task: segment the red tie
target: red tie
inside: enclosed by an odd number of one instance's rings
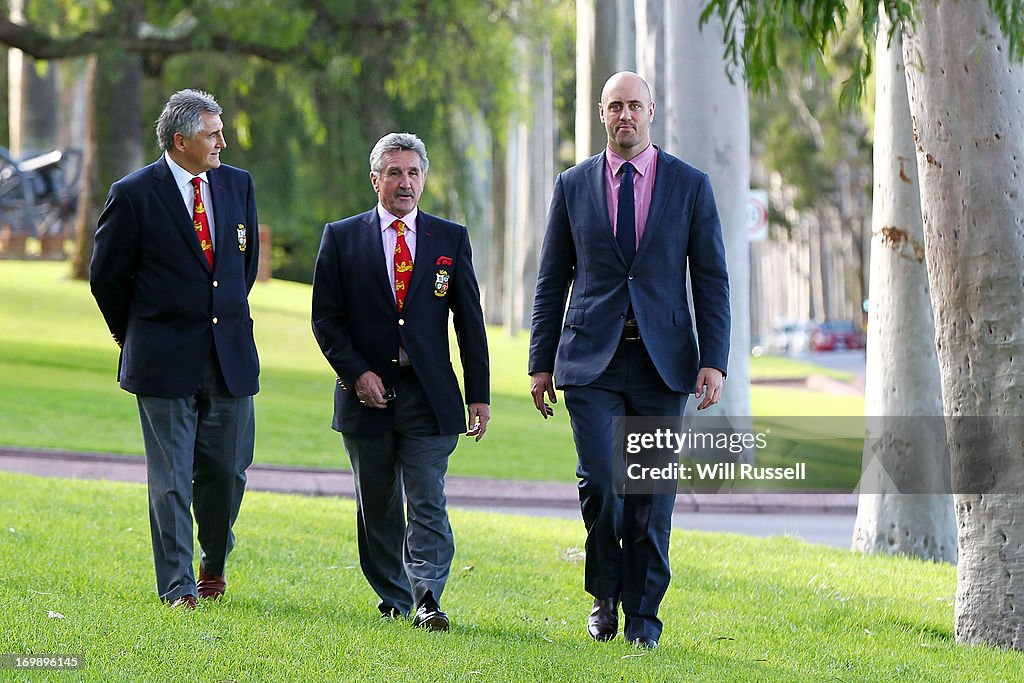
[[[411,278],[413,269],[413,262],[410,251],[405,238],[406,225],[401,220],[397,220],[392,223],[397,232],[397,237],[394,255],[395,286],[396,300],[399,312],[403,309],[405,298]]]
[[[194,188],[194,205],[193,220],[197,238],[211,268],[213,268],[214,260],[211,232],[209,222],[201,196],[201,178],[195,176],[191,181]]]

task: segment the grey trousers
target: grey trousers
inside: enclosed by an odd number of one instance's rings
[[[163,600],[171,602],[186,595],[197,595],[193,565],[193,519],[190,508],[194,509],[203,566],[208,574],[223,575],[226,559],[234,545],[233,525],[238,515],[246,483],[246,470],[253,460],[255,426],[253,396],[232,397],[227,390],[215,356],[212,352],[200,388],[194,395],[184,398],[137,397],[146,453],[150,524],[158,593]]]
[[[449,456],[457,446],[458,434],[438,436],[436,422],[423,389],[414,376],[404,376],[397,389],[393,430],[383,435],[362,435],[343,433],[343,441],[352,463],[355,485],[358,547],[362,571],[379,598],[379,607],[394,607],[407,616],[429,591],[439,601],[448,577],[455,550],[454,540],[447,513],[444,484]],[[407,506],[407,517],[403,505],[403,491]]]

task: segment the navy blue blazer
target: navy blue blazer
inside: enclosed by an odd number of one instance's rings
[[[258,390],[259,366],[247,296],[256,278],[258,259],[258,223],[252,178],[248,172],[225,165],[207,172],[212,198],[215,224],[214,267],[212,272],[196,237],[193,222],[164,157],[112,184],[98,223],[90,272],[91,290],[114,338],[122,348],[118,372],[121,388],[138,395],[179,399],[193,394],[200,385],[204,368],[213,347],[227,386],[233,396],[254,395]]]
[[[325,226],[315,268],[312,297],[312,328],[318,343],[338,378],[335,394],[334,430],[355,434],[381,434],[391,430],[394,408],[376,409],[360,405],[353,389],[357,378],[369,369],[378,374],[387,388],[398,386],[400,342],[415,374],[426,391],[441,434],[453,434],[466,431],[466,413],[449,352],[449,317],[456,332],[464,375],[465,403],[489,403],[489,358],[478,283],[474,272],[468,231],[464,226],[418,211],[416,249],[412,278],[400,315],[388,275],[377,208]]]
[[[631,268],[627,268],[612,231],[604,184],[604,152],[594,156],[561,173],[555,183],[540,260],[532,320],[529,372],[553,372],[557,387],[587,385],[602,375],[618,345],[630,301],[646,348],[665,384],[674,391],[692,393],[699,367],[714,367],[726,373],[730,339],[729,286],[721,227],[708,175],[659,149],[655,184],[648,218]],[[697,331],[695,336],[688,303],[686,275],[689,266]]]

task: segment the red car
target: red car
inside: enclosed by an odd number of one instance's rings
[[[864,349],[866,340],[864,334],[854,323],[846,321],[826,321],[814,329],[809,340],[809,348],[813,351],[829,351],[839,349]]]

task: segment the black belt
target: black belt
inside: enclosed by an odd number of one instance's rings
[[[621,341],[628,341],[632,342],[637,341],[641,341],[640,331],[637,323],[635,319],[630,319],[625,322],[621,337]]]

